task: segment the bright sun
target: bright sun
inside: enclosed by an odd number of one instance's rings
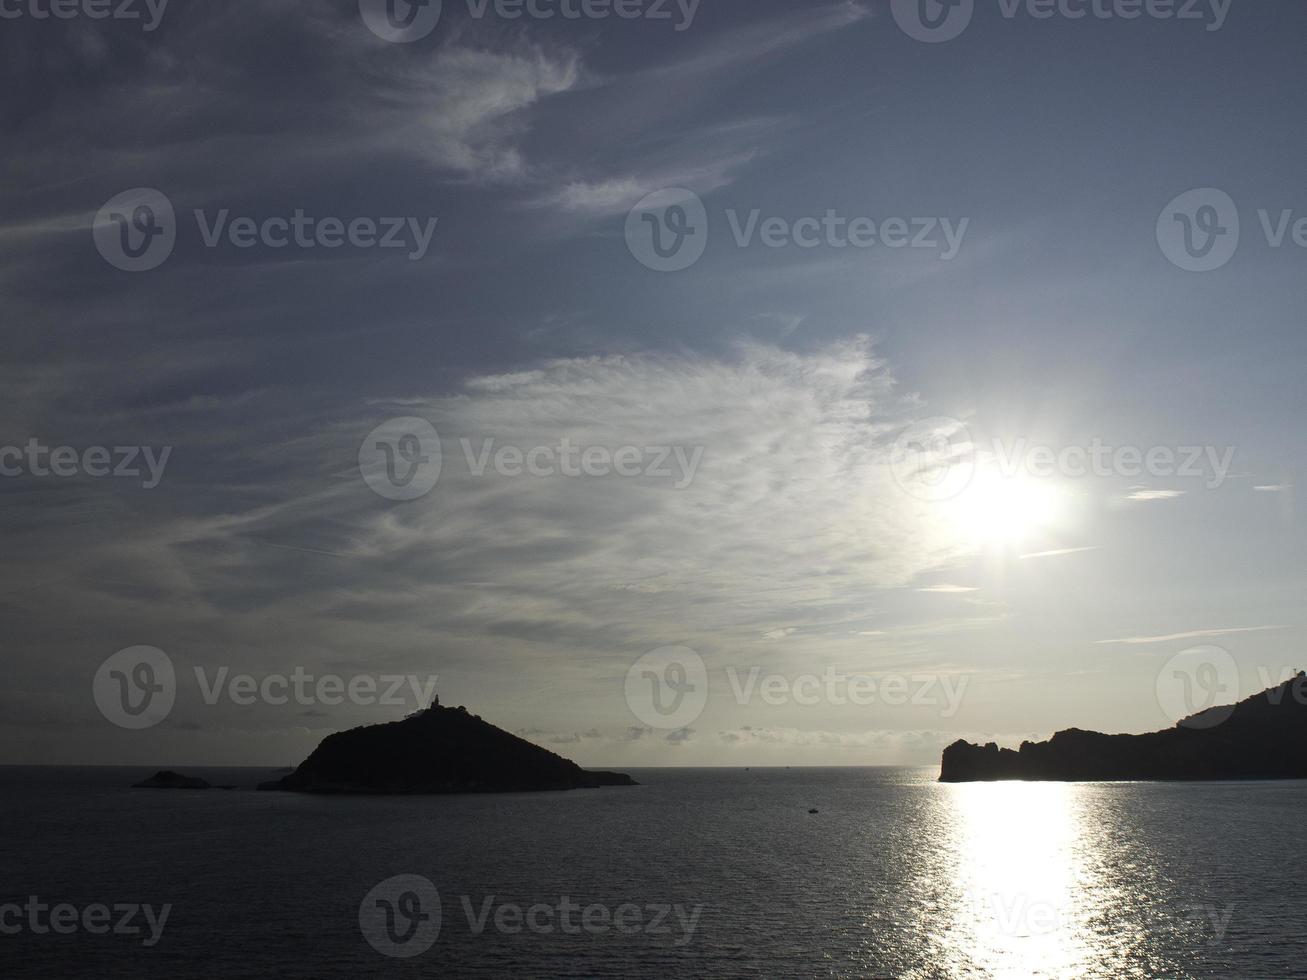
[[[954,500],[959,531],[981,543],[993,546],[1013,546],[1020,545],[1059,526],[1066,517],[1066,495],[1053,481],[1036,479],[1025,475],[1006,476],[993,470],[981,469],[966,490]]]

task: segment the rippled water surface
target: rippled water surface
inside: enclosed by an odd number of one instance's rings
[[[26,911],[6,914],[0,941],[0,977],[637,977],[1268,977],[1307,977],[1307,899],[1304,895],[1306,783],[938,785],[935,769],[636,771],[640,788],[557,794],[413,799],[328,799],[244,791],[176,792],[126,790],[140,770],[0,770],[0,903],[143,904],[172,907],[157,945],[145,946],[145,935],[33,934]],[[383,955],[364,937],[359,910],[376,887],[397,874],[425,877],[439,891],[438,924],[428,917],[407,959]],[[216,782],[250,784],[267,773],[194,770]]]

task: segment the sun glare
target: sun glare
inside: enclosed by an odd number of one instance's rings
[[[980,544],[992,546],[1017,546],[1027,543],[1040,534],[1056,529],[1066,520],[1066,493],[1052,481],[1033,478],[1025,475],[1007,476],[993,470],[979,471],[970,485],[956,500],[956,517],[960,531]]]

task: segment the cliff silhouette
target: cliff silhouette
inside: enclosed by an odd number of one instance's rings
[[[437,704],[398,722],[356,728],[328,736],[300,766],[279,781],[261,784],[259,789],[328,794],[428,794],[551,791],[638,785],[626,774],[583,770],[573,762],[500,729],[467,712],[465,708],[444,708]]]
[[[1307,779],[1307,676],[1300,672],[1296,677],[1231,706],[1213,707],[1181,721],[1173,728],[1153,733],[1112,735],[1074,729],[1058,732],[1047,742],[1023,742],[1018,750],[1002,749],[993,743],[982,746],[960,740],[943,750],[940,780],[944,782],[1015,780],[1071,781]]]

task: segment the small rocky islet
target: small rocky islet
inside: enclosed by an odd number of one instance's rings
[[[403,795],[561,791],[639,785],[627,774],[583,769],[575,763],[501,729],[468,712],[465,707],[442,708],[437,698],[430,707],[399,721],[355,728],[329,735],[300,766],[278,770],[286,775],[258,785],[259,790],[318,794]],[[205,780],[164,769],[132,788],[194,790],[214,788]]]
[[[261,784],[258,789],[321,794],[376,794],[399,795],[555,791],[638,785],[630,776],[619,773],[585,770],[573,762],[499,728],[468,712],[465,707],[443,708],[437,699],[430,707],[400,721],[357,728],[328,736],[300,766],[281,779]]]

